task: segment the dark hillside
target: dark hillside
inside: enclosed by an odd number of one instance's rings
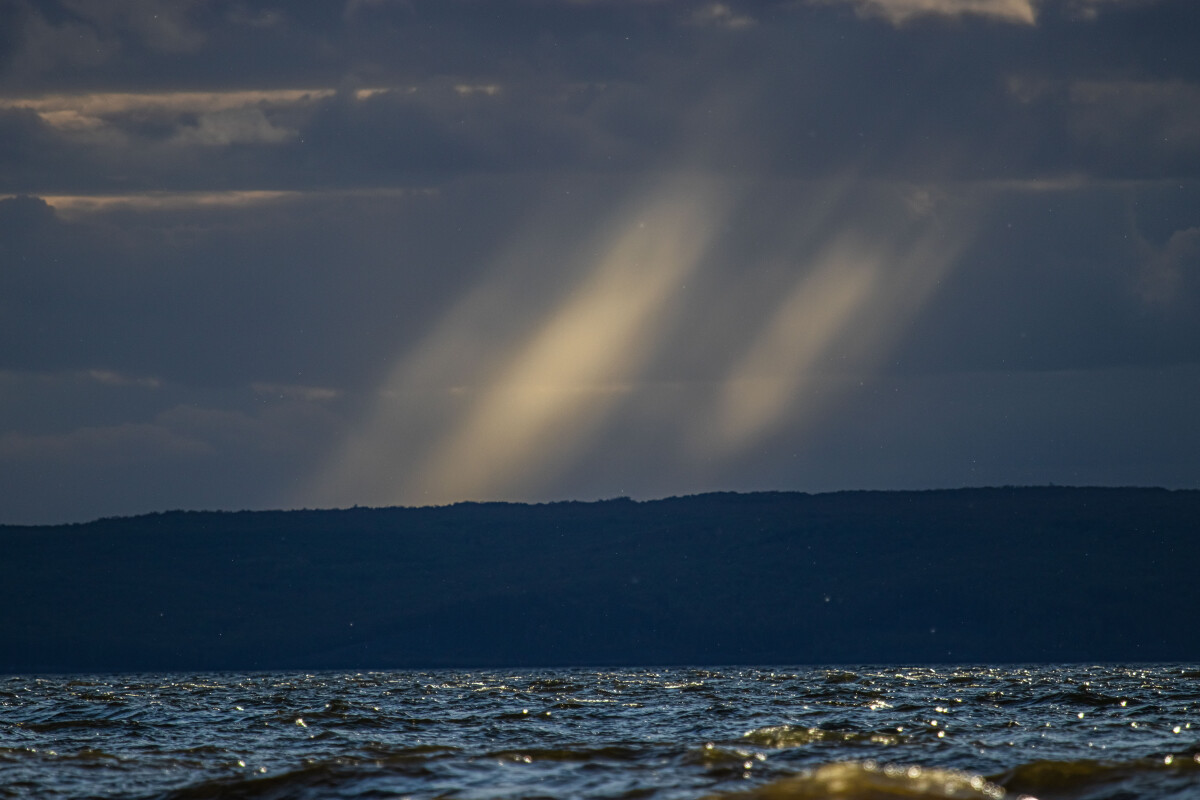
[[[541,505],[465,504],[441,508],[233,513],[175,512],[54,527],[0,527],[0,672],[125,670],[605,664],[1200,660],[1193,618],[1200,605],[1200,491],[1047,488],[904,492],[714,494],[646,502],[622,500]]]

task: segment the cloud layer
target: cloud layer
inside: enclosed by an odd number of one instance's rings
[[[1050,481],[1197,485],[1184,453],[1200,444],[1191,415],[1200,360],[1200,65],[1190,33],[1200,27],[1200,8],[1183,0],[805,0],[801,2],[483,2],[213,3],[143,0],[106,4],[4,0],[0,52],[0,470],[17,488],[0,507],[0,521],[73,519],[170,507],[231,507],[649,495],[716,489],[901,487]]]

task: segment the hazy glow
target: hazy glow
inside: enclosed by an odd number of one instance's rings
[[[460,429],[442,446],[421,474],[420,497],[445,493],[450,497],[487,497],[560,457],[588,432],[614,400],[612,388],[635,372],[654,342],[655,319],[665,300],[695,266],[711,227],[706,204],[700,199],[668,196],[654,199],[591,270],[590,276],[514,355],[498,379],[482,393]]]
[[[294,384],[280,384],[264,382],[252,382],[251,389],[257,394],[267,396],[273,396],[283,399],[297,399],[309,402],[323,402],[335,400],[343,393],[339,390],[327,387],[298,385]]]
[[[619,215],[608,227],[610,241],[582,248],[577,258],[587,260],[581,281],[525,335],[496,352],[488,321],[508,309],[505,297],[520,298],[520,271],[501,271],[494,281],[472,293],[421,348],[398,368],[362,433],[350,442],[317,492],[331,502],[441,503],[467,499],[505,498],[525,488],[583,447],[655,350],[666,303],[699,262],[717,225],[719,208],[714,187],[700,180],[671,180]],[[414,431],[415,426],[437,425],[443,422],[430,437]],[[417,396],[434,388],[433,399]]]
[[[877,278],[880,267],[880,255],[855,252],[853,244],[840,242],[831,249],[782,302],[754,344],[729,377],[719,397],[713,434],[721,447],[739,445],[759,435],[789,409],[815,362],[824,355],[834,337],[850,322],[865,300]]]
[[[1069,85],[1073,133],[1082,140],[1120,149],[1133,136],[1154,135],[1165,149],[1193,152],[1200,143],[1200,87],[1179,81],[1077,81]]]
[[[902,24],[915,17],[935,15],[950,16],[979,15],[1013,23],[1035,24],[1036,20],[1035,0],[810,0],[810,2],[833,3],[837,2],[853,4],[860,14],[883,17],[894,24]]]
[[[1174,232],[1165,245],[1160,247],[1146,241],[1139,236],[1139,244],[1144,254],[1137,273],[1137,291],[1144,303],[1152,307],[1170,308],[1179,297],[1183,289],[1190,266],[1200,259],[1200,227],[1192,227]]]
[[[792,291],[778,302],[751,346],[730,371],[703,429],[694,436],[702,452],[726,453],[747,447],[785,422],[794,429],[809,423],[820,409],[808,390],[814,381],[839,375],[844,360],[861,371],[880,361],[935,290],[973,231],[963,209],[942,219],[924,204],[917,219],[885,238],[851,226],[828,245],[801,274]]]
[[[713,2],[697,9],[690,18],[690,23],[696,25],[709,25],[736,30],[750,27],[756,24],[756,20],[750,16],[735,12],[727,3]]]
[[[794,437],[812,429],[843,389],[867,379],[923,307],[974,232],[969,202],[927,188],[863,184],[851,178],[808,188],[813,198],[764,250],[763,263],[745,263],[715,284],[707,263],[745,189],[725,179],[670,179],[575,236],[556,235],[561,225],[574,234],[583,223],[570,213],[533,220],[421,342],[410,350],[381,385],[377,399],[315,483],[296,493],[308,502],[337,505],[439,504],[467,500],[536,500],[567,468],[578,467],[616,411],[638,415],[663,442],[674,440],[677,450],[666,457],[716,465],[778,432]],[[694,383],[667,408],[654,388],[662,367],[699,358],[711,377]],[[779,273],[770,263],[789,263],[795,277],[781,290],[744,290],[756,277]],[[703,290],[683,294],[691,276]],[[547,276],[556,276],[560,289],[546,291]],[[711,348],[705,359],[694,347]]]
[[[1099,10],[1101,6],[1114,6],[1118,4],[1130,4],[1145,1],[1143,0],[1074,0],[1070,4],[1070,9],[1076,13],[1080,18],[1091,20],[1099,17]]]
[[[98,383],[114,386],[137,386],[152,389],[157,389],[161,387],[162,383],[158,377],[140,377],[126,375],[115,371],[102,369],[91,369],[85,373],[90,379]]]
[[[376,96],[394,93],[405,94],[414,94],[419,90],[414,86],[400,88],[369,88],[357,89],[354,93],[355,99],[362,101]]]
[[[489,96],[494,96],[500,93],[502,87],[492,84],[480,85],[458,84],[453,88],[457,94],[462,95],[483,94]]]
[[[260,108],[253,107],[201,114],[194,125],[182,126],[171,139],[185,145],[213,146],[217,147],[240,143],[257,143],[276,144],[298,138],[298,130],[274,125]]]

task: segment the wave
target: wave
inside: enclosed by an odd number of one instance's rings
[[[989,777],[959,771],[912,765],[877,765],[874,761],[830,763],[752,788],[709,795],[707,800],[887,800],[906,798],[926,800],[1112,800],[1120,798],[1200,796],[1200,752],[1120,762],[1090,760],[1029,762]]]
[[[782,748],[797,747],[819,742],[858,743],[881,745],[895,745],[907,740],[896,733],[888,732],[868,732],[828,730],[815,727],[805,727],[785,725],[754,729],[743,734],[743,739],[746,743],[773,748]]]
[[[1149,797],[1192,798],[1200,795],[1200,752],[1119,762],[1046,760],[1029,762],[992,776],[917,764],[880,764],[874,761],[834,761],[748,788],[731,789],[705,795],[704,800],[1104,800]],[[429,787],[432,762],[455,754],[453,747],[421,746],[392,752],[373,759],[334,759],[275,774],[220,778],[201,782],[156,795],[154,800],[303,800],[336,796],[372,796]],[[630,763],[644,758],[643,749],[633,746],[571,747],[490,751],[484,758],[516,763]],[[763,757],[748,751],[706,746],[699,757],[685,761],[702,761],[713,777],[722,781],[749,776],[750,764],[741,762]],[[108,754],[95,753],[92,758],[112,758]]]
[[[323,800],[330,797],[631,798],[675,798],[885,800],[889,798],[1045,800],[1190,800],[1200,798],[1200,742],[1193,718],[1199,686],[1179,667],[914,668],[850,665],[840,669],[631,670],[626,672],[567,670],[338,674],[255,673],[212,676],[169,675],[0,680],[0,797],[168,800]]]
[[[245,777],[225,777],[202,781],[155,795],[153,800],[303,800],[341,796],[373,796],[372,782],[381,782],[393,788],[405,780],[415,788],[432,777],[432,762],[455,752],[454,748],[434,746],[418,746],[390,752],[373,759],[337,758],[274,774]]]
[[[708,800],[889,800],[895,798],[919,798],[931,800],[1000,800],[1006,797],[1006,790],[981,776],[957,771],[917,766],[877,765],[872,762],[835,762],[750,789],[710,795]]]
[[[1024,763],[991,778],[1016,795],[1031,795],[1042,800],[1099,800],[1112,797],[1200,797],[1200,752],[1124,761],[1110,762],[1094,760],[1055,761],[1047,760]]]

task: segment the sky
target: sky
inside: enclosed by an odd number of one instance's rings
[[[659,497],[718,490],[914,489],[993,485],[1133,485],[1200,489],[1200,2],[1189,0],[297,0],[274,3],[178,0],[0,0],[0,523],[58,523],[173,509],[265,509]]]

